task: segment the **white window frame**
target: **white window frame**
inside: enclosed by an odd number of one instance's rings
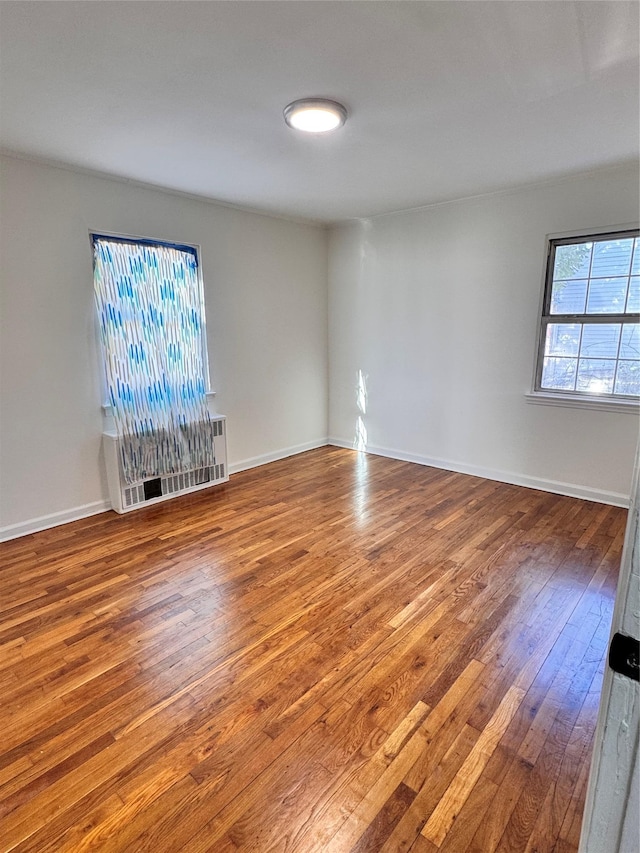
[[[585,314],[571,315],[551,315],[549,311],[555,252],[555,247],[564,243],[587,242],[598,239],[602,240],[616,236],[640,236],[638,223],[627,223],[606,228],[588,229],[546,235],[541,294],[537,316],[535,356],[533,368],[531,391],[525,394],[526,401],[536,404],[636,414],[640,414],[640,399],[633,397],[609,394],[598,395],[592,392],[566,391],[541,388],[541,379],[546,337],[546,327],[549,322],[566,322],[583,323]],[[612,322],[621,321],[618,314],[590,315],[598,318],[595,322]],[[637,316],[633,315],[625,315],[625,322]]]

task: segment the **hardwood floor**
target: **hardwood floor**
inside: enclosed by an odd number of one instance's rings
[[[4,851],[201,851],[411,853],[568,853],[576,851],[626,515],[624,510],[335,448],[324,448],[233,476],[230,484],[123,516],[107,513],[2,545],[0,688],[2,711],[0,743],[0,849]]]

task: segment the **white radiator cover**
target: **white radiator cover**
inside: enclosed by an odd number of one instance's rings
[[[178,474],[165,475],[131,484],[126,483],[123,476],[117,437],[115,433],[107,432],[103,433],[103,444],[110,500],[113,509],[119,513],[126,513],[147,506],[228,481],[226,437],[226,417],[216,415],[212,420],[214,427],[214,449],[215,457],[213,465]]]

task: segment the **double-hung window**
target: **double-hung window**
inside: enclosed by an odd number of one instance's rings
[[[640,399],[640,238],[638,230],[616,232],[550,240],[549,248],[536,371],[535,391],[561,395],[627,401]]]

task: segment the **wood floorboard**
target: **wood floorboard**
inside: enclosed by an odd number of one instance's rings
[[[621,509],[336,448],[323,448],[235,475],[228,484],[123,516],[107,513],[0,545],[0,852],[211,853],[554,853],[576,852],[626,518]]]

